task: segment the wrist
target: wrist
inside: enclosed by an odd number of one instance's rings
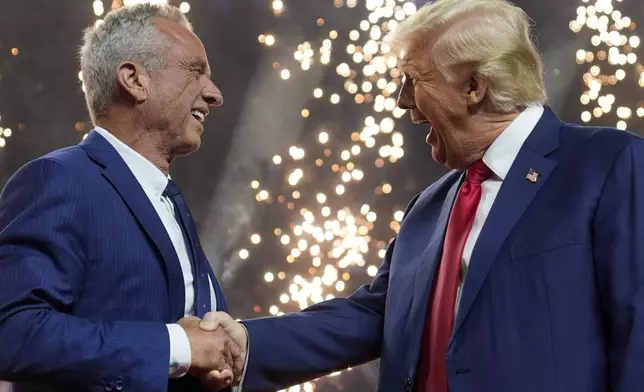
[[[182,377],[189,372],[192,364],[192,352],[188,336],[185,330],[178,324],[167,324],[166,326],[168,330],[170,349],[169,378],[178,378]]]

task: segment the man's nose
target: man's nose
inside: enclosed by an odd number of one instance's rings
[[[416,108],[415,101],[413,94],[413,86],[410,86],[408,82],[405,82],[401,88],[397,101],[397,105],[400,109],[407,110],[412,110]],[[412,88],[410,92],[410,87]]]
[[[208,85],[203,89],[202,96],[208,105],[208,106],[215,107],[221,106],[223,103],[223,96],[219,88],[211,81],[209,81]]]

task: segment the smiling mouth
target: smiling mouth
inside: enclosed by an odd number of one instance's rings
[[[195,119],[201,123],[202,123],[205,121],[206,113],[199,109],[193,109],[191,112],[191,114]]]

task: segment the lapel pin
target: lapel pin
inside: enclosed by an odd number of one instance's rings
[[[538,172],[531,168],[528,172],[526,176],[526,180],[530,181],[532,183],[536,183],[540,174]]]

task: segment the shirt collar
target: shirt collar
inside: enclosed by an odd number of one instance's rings
[[[149,198],[155,200],[160,199],[168,184],[169,177],[165,176],[163,172],[155,166],[148,160],[137,152],[121,141],[105,129],[97,126],[94,129],[111,144],[124,161]]]
[[[544,107],[541,105],[531,105],[526,108],[499,136],[486,151],[483,157],[483,161],[492,171],[497,176],[502,180],[504,180],[524,143],[536,126],[544,112]]]

